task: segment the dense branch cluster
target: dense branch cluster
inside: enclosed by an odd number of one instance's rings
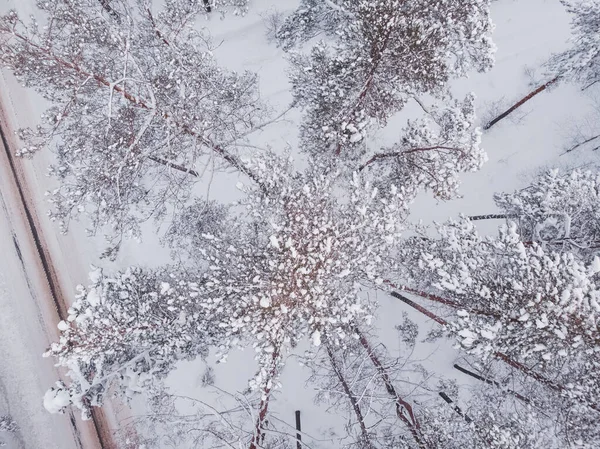
[[[518,219],[520,237],[526,242],[536,242],[545,248],[560,251],[570,250],[586,259],[598,252],[600,245],[600,211],[597,206],[600,202],[600,175],[594,171],[573,170],[565,174],[553,169],[539,177],[529,187],[514,193],[500,193],[495,195],[496,204],[508,215]]]
[[[439,239],[424,237],[413,239],[413,244],[406,247],[403,258],[411,262],[403,274],[410,287],[404,287],[409,292],[443,305],[451,314],[440,316],[430,315],[457,339],[462,348],[486,365],[498,359],[522,376],[523,389],[540,408],[544,403],[559,426],[554,427],[555,445],[571,437],[581,442],[581,447],[591,447],[599,429],[590,423],[599,412],[600,384],[595,373],[600,365],[599,353],[600,337],[598,318],[600,311],[600,251],[589,244],[594,235],[589,233],[597,208],[587,207],[587,200],[593,203],[596,196],[597,173],[574,171],[561,177],[556,170],[542,174],[530,187],[512,194],[500,194],[496,196],[498,203],[511,213],[509,224],[500,227],[498,237],[483,237],[478,234],[473,223],[466,218],[438,226]],[[565,230],[561,223],[566,223],[577,244],[569,245],[562,240]],[[539,424],[547,420],[541,416]]]
[[[86,211],[94,229],[109,223],[117,234],[139,235],[138,223],[149,218],[163,218],[168,206],[187,200],[191,187],[199,175],[194,167],[212,157],[220,164],[238,169],[247,174],[242,164],[226,143],[233,141],[260,121],[262,115],[255,74],[227,72],[215,64],[208,38],[191,27],[195,15],[202,10],[201,4],[182,0],[168,2],[164,10],[155,16],[146,2],[136,2],[131,9],[112,7],[122,15],[119,21],[106,15],[96,0],[40,2],[40,9],[50,16],[45,27],[34,22],[26,26],[13,12],[0,20],[1,39],[0,58],[26,85],[34,87],[54,105],[44,115],[43,126],[34,134],[25,134],[29,144],[21,153],[28,154],[42,146],[53,144],[58,160],[50,172],[60,180],[62,185],[51,194],[55,209],[52,215],[66,227],[71,214]]]
[[[448,81],[453,78],[463,76],[470,70],[487,70],[492,66],[494,48],[489,37],[492,27],[489,15],[487,0],[430,2],[390,0],[380,1],[323,1],[306,0],[282,26],[277,35],[285,49],[308,40],[319,31],[329,32],[334,42],[321,41],[312,47],[309,54],[294,53],[291,58],[292,66],[292,91],[298,103],[306,112],[300,128],[303,151],[326,158],[343,153],[344,157],[353,160],[365,152],[365,139],[373,122],[382,126],[412,98],[425,93],[442,98]]]

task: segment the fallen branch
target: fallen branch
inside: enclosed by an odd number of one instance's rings
[[[489,129],[501,120],[505,118],[513,112],[535,96],[542,92],[555,83],[561,78],[558,76],[542,85],[530,93],[501,114],[483,126],[484,131]]]

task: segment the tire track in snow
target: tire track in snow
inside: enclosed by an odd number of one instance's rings
[[[31,236],[49,288],[54,307],[60,320],[66,320],[68,315],[68,306],[65,301],[60,286],[50,255],[47,249],[32,209],[29,205],[23,184],[18,173],[15,160],[10,147],[5,129],[6,123],[4,112],[0,105],[0,140],[9,165],[11,176],[18,193],[19,204],[24,212]],[[112,436],[108,428],[107,422],[102,411],[92,410],[92,423],[96,436],[97,441],[101,449],[111,449],[116,447],[112,442]],[[70,411],[69,416],[74,436],[78,447],[83,448],[80,432],[78,428],[72,411]],[[31,289],[21,251],[16,236],[13,232],[12,238],[26,278],[28,286]]]

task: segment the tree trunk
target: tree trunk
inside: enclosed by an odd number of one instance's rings
[[[558,76],[551,80],[536,89],[523,98],[501,114],[483,126],[484,131],[489,129],[501,120],[505,118],[528,101],[538,94],[545,90],[549,87],[554,84],[558,81],[560,77]]]
[[[484,377],[467,369],[462,367],[457,364],[454,364],[454,368],[470,376],[487,384],[496,386],[502,388],[499,382]],[[512,390],[504,390],[515,397],[520,400],[530,405],[531,400],[523,396],[519,393]]]
[[[355,329],[358,335],[361,344],[366,350],[371,361],[379,373],[387,392],[395,401],[396,415],[408,428],[417,444],[424,449],[429,447],[424,440],[420,431],[420,426],[413,412],[412,406],[400,397],[394,387],[387,371],[379,359],[365,336],[361,333],[359,329]],[[403,413],[406,410],[408,417]]]

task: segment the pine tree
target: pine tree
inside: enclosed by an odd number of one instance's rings
[[[498,203],[510,213],[509,224],[500,227],[498,237],[481,237],[472,222],[465,218],[438,226],[439,239],[424,234],[414,238],[401,254],[405,263],[399,276],[405,280],[404,291],[442,306],[446,312],[431,313],[397,292],[397,297],[424,312],[444,326],[446,331],[457,339],[460,347],[484,365],[501,365],[504,375],[517,376],[520,393],[514,393],[526,409],[532,404],[545,412],[537,418],[541,424],[554,419],[554,444],[565,444],[569,441],[581,441],[581,447],[592,447],[600,429],[592,423],[599,413],[600,383],[594,373],[600,365],[598,315],[600,311],[600,257],[593,243],[596,238],[592,223],[598,201],[596,193],[597,173],[574,171],[562,177],[555,171],[541,175],[531,186],[513,194],[496,195]],[[563,242],[565,232],[573,234],[574,242]]]
[[[596,0],[584,0],[576,2],[561,0],[569,13],[573,15],[572,21],[573,41],[572,47],[562,53],[553,56],[549,63],[549,68],[557,74],[571,79],[580,83],[586,88],[600,81],[600,2]]]
[[[307,55],[292,53],[292,91],[297,102],[306,112],[300,131],[302,149],[315,157],[341,159],[354,161],[365,156],[365,141],[371,128],[385,126],[388,120],[411,100],[419,101],[419,95],[430,94],[440,102],[449,97],[446,87],[449,80],[463,76],[471,69],[483,71],[491,67],[494,48],[489,37],[492,27],[489,15],[489,2],[485,0],[462,2],[403,2],[398,0],[370,1],[323,1],[305,0],[280,28],[278,35],[281,45],[288,49],[322,33],[328,34],[333,42],[320,41],[312,47]],[[424,111],[434,119],[443,114],[444,107],[433,104]],[[473,127],[467,126],[464,133],[473,132]],[[465,153],[478,152],[469,146]]]

